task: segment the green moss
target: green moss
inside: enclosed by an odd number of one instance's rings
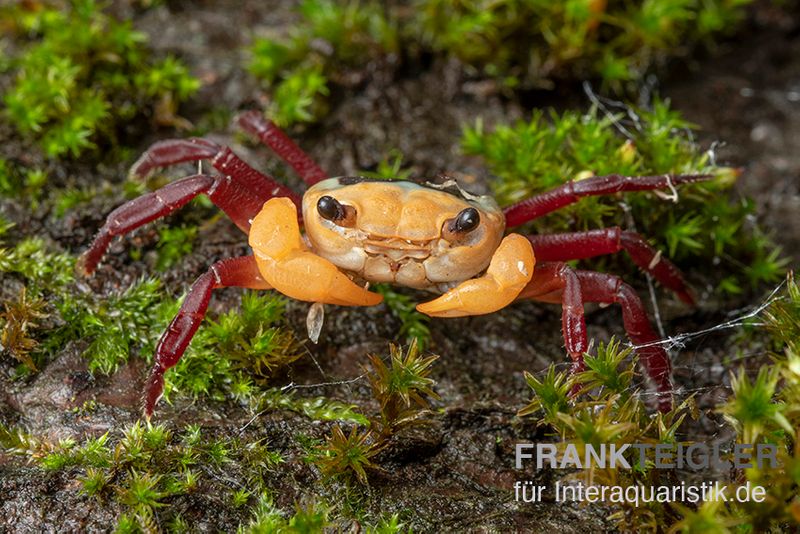
[[[571,0],[563,2],[508,0],[464,0],[453,2],[442,0],[418,0],[415,4],[417,16],[412,26],[419,39],[429,47],[456,57],[482,74],[498,78],[507,86],[551,87],[554,79],[602,78],[609,86],[618,88],[623,82],[640,80],[653,64],[667,57],[684,54],[690,44],[710,41],[713,36],[732,32],[743,17],[750,0],[670,0],[622,3],[599,0]]]
[[[48,179],[48,173],[41,169],[31,168],[27,168],[21,165],[15,165],[10,163],[6,160],[0,158],[0,196],[25,200],[29,201],[31,209],[36,209],[41,196]]]
[[[74,258],[67,254],[52,252],[42,239],[34,238],[24,238],[11,248],[0,248],[0,281],[6,281],[10,276],[23,284],[16,294],[5,299],[0,304],[3,310],[0,314],[0,342],[6,350],[2,353],[10,355],[23,365],[16,370],[19,374],[24,375],[39,368],[48,347],[47,343],[42,343],[41,338],[49,330],[42,325],[54,310],[53,302],[63,302],[69,295],[67,288],[73,279]],[[0,220],[0,239],[14,225],[6,221]]]
[[[796,273],[790,272],[786,278],[786,288],[771,305],[766,311],[766,328],[772,339],[773,345],[780,354],[786,348],[796,352],[800,352],[800,286],[795,279]]]
[[[326,477],[354,475],[360,483],[367,484],[367,469],[373,469],[377,467],[371,460],[380,450],[380,445],[374,441],[371,431],[359,429],[356,425],[352,427],[350,432],[347,436],[339,425],[335,425],[324,446],[321,447],[315,461],[321,472]]]
[[[54,214],[57,218],[61,218],[69,211],[89,202],[98,194],[98,190],[93,187],[79,189],[77,188],[69,188],[58,192],[54,195],[53,202],[53,210]]]
[[[410,342],[414,340],[423,351],[430,342],[430,331],[428,325],[430,321],[430,317],[421,313],[416,310],[417,301],[410,296],[397,292],[390,285],[384,284],[377,284],[373,289],[382,295],[385,303],[389,308],[392,314],[401,321],[401,327],[399,335],[404,337]]]
[[[311,451],[310,460],[317,465],[326,478],[342,478],[346,480],[353,478],[362,484],[368,484],[368,470],[379,468],[371,460],[388,444],[392,437],[402,430],[411,426],[425,423],[429,410],[428,398],[440,399],[432,389],[435,383],[429,376],[431,364],[439,358],[434,355],[422,357],[418,345],[413,340],[406,352],[398,346],[390,345],[389,366],[378,355],[370,355],[371,369],[365,369],[372,389],[372,395],[381,407],[378,416],[370,418],[366,430],[354,425],[347,436],[339,425],[334,426],[325,444],[319,444]]]
[[[404,527],[406,526],[401,522],[398,514],[395,514],[381,518],[375,525],[367,525],[366,532],[369,534],[395,534],[401,532],[411,532],[411,530]]]
[[[551,365],[544,377],[540,379],[526,371],[524,375],[527,383],[534,395],[529,404],[518,412],[519,417],[526,416],[539,412],[543,412],[542,420],[552,425],[557,423],[559,414],[568,410],[569,406],[569,395],[571,386],[565,373],[556,373],[555,367]]]
[[[78,490],[91,498],[116,501],[124,510],[118,521],[118,530],[127,531],[147,530],[148,524],[176,519],[170,509],[176,497],[200,490],[218,492],[227,490],[228,477],[236,476],[238,483],[257,492],[266,490],[266,479],[281,460],[280,455],[258,440],[250,441],[235,437],[218,437],[206,434],[198,427],[189,427],[175,434],[162,425],[143,425],[137,422],[118,432],[88,439],[80,444],[70,439],[53,444],[19,433],[14,434],[0,426],[0,445],[16,454],[28,456],[45,469],[52,471],[70,468],[77,470]],[[223,478],[219,476],[229,462],[239,466],[236,471]]]
[[[359,172],[359,175],[372,178],[379,179],[407,180],[411,178],[413,171],[407,168],[403,169],[403,161],[404,157],[402,153],[399,149],[392,149],[378,164],[374,171],[363,170]]]
[[[330,0],[304,0],[299,7],[301,21],[284,36],[256,39],[251,48],[250,71],[272,91],[273,99],[266,113],[278,124],[284,126],[297,122],[313,122],[325,113],[327,105],[325,98],[329,93],[329,82],[348,83],[348,70],[364,67],[366,63],[398,50],[398,37],[396,28],[379,3],[371,1],[334,2]]]
[[[12,248],[0,248],[0,273],[12,273],[26,281],[28,296],[33,297],[38,297],[48,292],[53,292],[62,290],[73,281],[74,259],[71,255],[59,252],[52,252],[43,239],[39,238],[25,238],[19,242]],[[5,225],[6,230],[11,225]]]
[[[250,406],[252,412],[262,412],[266,410],[282,409],[299,413],[311,419],[321,421],[337,421],[364,425],[368,424],[368,419],[358,411],[357,406],[322,397],[298,397],[292,392],[285,392],[279,389],[269,389],[252,396]]]
[[[772,362],[750,373],[740,370],[731,376],[732,396],[719,410],[737,432],[736,443],[769,443],[777,447],[777,462],[782,467],[775,469],[768,465],[744,468],[736,482],[766,487],[766,499],[760,503],[752,502],[736,503],[728,509],[703,507],[698,510],[685,510],[683,519],[679,524],[681,532],[688,532],[692,525],[710,521],[719,524],[736,524],[750,531],[791,530],[800,527],[797,511],[800,506],[800,450],[797,446],[798,432],[800,425],[800,339],[796,334],[800,329],[800,289],[790,273],[785,289],[764,313],[764,322],[776,349]]]
[[[541,414],[545,416],[538,422],[549,427],[559,440],[572,443],[580,450],[587,445],[614,444],[618,447],[628,443],[676,443],[676,432],[686,417],[694,411],[691,397],[667,413],[653,414],[646,406],[645,398],[634,389],[632,382],[636,361],[628,358],[632,351],[621,349],[619,344],[613,340],[600,348],[595,356],[586,355],[587,371],[571,376],[568,371],[557,372],[552,365],[541,379],[526,372],[526,379],[534,394],[530,403],[518,412],[523,417]],[[644,465],[636,465],[634,469],[599,468],[577,475],[591,477],[591,484],[629,486],[633,485],[654,486],[669,483],[669,472],[653,468],[649,461]],[[646,530],[654,524],[669,525],[677,519],[673,510],[662,503],[647,503],[637,506],[622,503],[622,510],[612,514],[611,518],[624,531]],[[568,395],[573,386],[583,393],[575,399],[569,399]]]
[[[204,395],[219,399],[232,395],[243,400],[249,398],[258,391],[258,386],[266,385],[274,378],[276,370],[295,361],[304,354],[302,345],[292,332],[281,324],[286,301],[281,295],[269,292],[244,292],[239,310],[232,310],[219,317],[216,321],[209,319],[197,333],[187,351],[179,363],[165,375],[165,395],[168,400],[172,390],[195,396]],[[178,309],[179,301],[157,307],[157,332],[163,331]]]
[[[708,152],[702,151],[693,141],[690,125],[665,102],[655,101],[651,110],[629,109],[630,120],[620,115],[606,115],[594,108],[587,113],[568,111],[562,113],[534,111],[530,119],[510,125],[499,124],[489,131],[480,120],[463,131],[462,148],[467,155],[480,156],[495,177],[491,184],[498,202],[507,205],[566,183],[596,175],[712,174],[713,180],[677,188],[677,203],[667,201],[654,193],[636,193],[586,198],[523,227],[522,232],[544,233],[561,232],[616,226],[630,229],[632,220],[637,230],[658,249],[668,251],[671,259],[692,269],[700,262],[718,266],[714,271],[727,277],[719,277],[721,291],[735,293],[779,280],[783,274],[785,262],[771,240],[753,226],[754,205],[750,200],[731,201],[729,191],[739,171],[713,165]],[[623,198],[627,209],[621,209],[619,203]]]
[[[330,526],[329,515],[330,510],[323,502],[315,501],[310,501],[304,504],[298,504],[293,515],[287,518],[274,504],[274,500],[270,494],[266,493],[260,496],[251,520],[247,525],[239,528],[237,532],[241,534],[265,534],[269,533],[292,534],[313,534],[324,531],[325,527]]]
[[[793,428],[785,416],[786,404],[774,402],[780,375],[780,368],[769,369],[763,366],[758,372],[757,377],[752,381],[743,369],[731,379],[734,397],[727,405],[722,408],[722,412],[741,435],[743,443],[755,443],[767,427],[785,429],[789,434],[793,434]]]
[[[316,121],[327,112],[326,98],[331,86],[354,86],[361,81],[370,64],[394,56],[415,61],[428,52],[457,58],[465,64],[469,74],[497,79],[505,88],[552,88],[555,80],[601,78],[609,89],[620,90],[627,84],[633,87],[656,65],[671,57],[685,55],[695,44],[706,43],[737,28],[752,0],[670,0],[620,4],[603,0],[572,0],[565,2],[510,0],[415,0],[411,9],[364,0],[337,3],[330,0],[304,0],[299,7],[301,20],[282,36],[257,39],[251,47],[250,71],[273,93],[268,115],[281,125]]]
[[[66,342],[73,340],[83,340],[89,343],[83,354],[89,361],[89,369],[107,374],[114,371],[130,357],[133,348],[141,343],[143,337],[158,335],[158,331],[153,331],[153,308],[164,307],[160,281],[151,278],[141,280],[121,293],[100,300],[96,295],[86,294],[65,298],[55,305],[66,324],[51,334],[44,345],[52,351],[62,348]]]
[[[194,226],[163,226],[159,228],[159,236],[157,244],[158,256],[156,264],[156,269],[160,271],[164,271],[175,264],[185,256],[191,253],[193,247],[193,243],[197,234],[198,227]]]
[[[727,531],[736,524],[744,531],[790,530],[800,525],[796,512],[800,503],[797,490],[800,479],[800,450],[796,447],[797,431],[800,426],[800,341],[796,334],[800,321],[800,290],[790,274],[785,289],[760,316],[777,347],[781,347],[771,361],[752,372],[741,370],[731,375],[731,397],[716,410],[723,415],[736,433],[735,442],[747,445],[767,443],[776,446],[779,469],[768,464],[741,469],[723,483],[729,486],[728,495],[733,494],[738,486],[747,483],[767,489],[764,502],[730,502],[724,507],[713,501],[694,507],[680,505],[672,507],[657,503],[636,507],[625,505],[611,516],[622,530],[643,530],[653,525],[672,526],[672,532]],[[589,444],[659,443],[678,444],[686,433],[682,426],[687,416],[698,417],[691,397],[670,412],[653,415],[644,405],[645,397],[638,392],[633,381],[635,362],[625,360],[631,350],[621,350],[619,344],[613,341],[599,348],[597,356],[586,355],[587,370],[573,377],[551,366],[542,378],[526,373],[526,378],[534,394],[530,403],[518,413],[524,417],[540,415],[539,423],[548,426],[561,440],[573,443],[579,448]],[[626,486],[638,484],[649,486],[672,483],[670,471],[653,468],[652,457],[642,465],[637,464],[633,470],[595,468],[591,474],[593,484]],[[582,393],[570,403],[567,394],[575,385]]]
[[[133,355],[152,356],[156,342],[178,310],[181,301],[167,298],[158,279],[144,278],[121,292],[104,296],[75,290],[73,273],[75,258],[68,254],[53,252],[41,239],[24,239],[11,248],[0,249],[0,275],[13,276],[25,285],[16,298],[3,301],[4,312],[0,312],[0,337],[12,356],[25,365],[19,372],[37,369],[46,358],[73,342],[85,344],[84,355],[92,372],[112,373]],[[166,375],[166,393],[176,390],[189,395],[205,395],[219,399],[234,397],[244,400],[252,397],[275,376],[277,370],[293,362],[304,354],[302,343],[281,323],[286,300],[278,294],[248,292],[243,295],[240,309],[223,314],[215,321],[210,318],[197,335],[181,362]],[[347,417],[347,407],[309,401],[297,402],[300,410],[319,414],[323,417]],[[40,325],[48,315],[57,315],[59,322],[49,321],[47,329]]]
[[[3,97],[6,108],[5,115],[21,134],[36,140],[49,157],[78,156],[101,143],[115,142],[117,125],[158,107],[157,119],[163,122],[175,121],[174,114],[177,104],[186,99],[198,89],[200,81],[190,76],[185,66],[175,58],[153,59],[146,46],[146,35],[133,30],[129,22],[118,21],[106,14],[94,0],[71,0],[65,10],[22,3],[0,10],[0,17],[16,30],[18,40],[29,43],[20,55],[11,59],[11,67],[16,72],[15,82]]]
[[[154,525],[170,525],[179,530],[184,524],[183,516],[193,504],[181,497],[198,492],[207,495],[229,496],[229,499],[214,499],[222,511],[250,518],[240,525],[238,532],[316,533],[327,527],[342,527],[352,524],[352,510],[315,498],[300,497],[292,509],[280,508],[275,502],[270,482],[281,478],[283,456],[265,442],[242,434],[235,436],[220,435],[193,424],[174,432],[161,425],[143,424],[138,422],[98,437],[79,441],[68,439],[53,443],[0,426],[0,448],[28,459],[48,471],[59,471],[74,476],[77,483],[68,487],[90,498],[115,505],[121,512],[117,520],[117,530],[125,532],[147,531]],[[358,519],[369,532],[399,532],[404,529],[399,516],[372,516],[361,514]]]
[[[377,355],[370,355],[371,369],[367,369],[367,376],[370,382],[373,396],[380,406],[380,419],[373,420],[372,427],[379,431],[380,439],[387,439],[403,428],[415,424],[428,413],[428,398],[439,399],[438,395],[431,389],[436,382],[429,377],[432,365],[439,357],[435,355],[422,356],[422,351],[416,342],[413,340],[406,351],[395,345],[390,345],[389,366]]]

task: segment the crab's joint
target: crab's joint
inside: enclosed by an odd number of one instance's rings
[[[532,278],[535,264],[535,259],[530,241],[518,234],[510,234],[504,238],[493,256],[488,268],[482,276],[463,282],[436,299],[418,305],[416,310],[427,315],[439,317],[454,317],[487,314],[503,308],[514,301]]]

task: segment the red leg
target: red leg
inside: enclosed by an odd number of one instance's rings
[[[328,177],[325,171],[320,168],[314,160],[301,149],[282,131],[271,121],[267,120],[261,112],[255,111],[243,112],[236,120],[244,130],[258,137],[263,143],[269,147],[282,159],[291,166],[304,182],[310,186]]]
[[[123,235],[145,224],[174,212],[200,194],[205,194],[232,219],[237,226],[247,233],[250,227],[250,220],[259,212],[267,198],[256,196],[229,177],[202,175],[195,175],[175,181],[155,191],[130,201],[111,212],[87,251],[82,254],[76,266],[77,271],[85,275],[91,274],[96,268],[114,237]]]
[[[658,406],[661,411],[669,411],[672,406],[672,397],[671,362],[664,348],[656,342],[660,341],[653,329],[641,300],[634,290],[617,276],[589,271],[576,271],[585,302],[616,303],[621,305],[625,330],[634,345],[649,378],[654,381],[658,397]]]
[[[562,331],[566,349],[573,362],[571,369],[572,374],[585,370],[583,354],[588,350],[588,340],[585,322],[582,292],[579,280],[574,270],[563,262],[556,263],[537,263],[532,279],[520,294],[519,299],[531,299],[546,302],[562,304]],[[577,394],[577,389],[572,392]]]
[[[508,227],[514,227],[549,213],[577,201],[582,197],[604,195],[622,192],[661,189],[667,189],[675,186],[710,179],[711,175],[669,175],[628,177],[616,175],[598,176],[576,181],[570,181],[554,189],[522,201],[504,209]]]
[[[299,210],[301,199],[299,195],[286,186],[278,182],[273,178],[255,170],[237,156],[230,148],[221,146],[211,141],[199,138],[165,140],[155,143],[135,162],[131,169],[130,174],[136,177],[146,176],[152,169],[190,161],[210,160],[212,166],[220,172],[238,182],[255,196],[263,198],[270,198],[275,196],[288,197],[297,205]]]
[[[669,358],[663,348],[657,344],[658,338],[653,330],[641,301],[633,289],[616,276],[588,271],[574,271],[565,264],[558,262],[537,264],[533,278],[520,295],[520,299],[531,299],[545,302],[562,303],[562,327],[566,348],[573,360],[572,373],[585,370],[583,355],[588,348],[588,342],[583,311],[583,302],[617,303],[622,306],[624,327],[628,336],[634,344],[649,378],[656,382],[659,410],[668,411],[671,407],[671,366]]]
[[[545,235],[532,235],[526,236],[533,246],[536,258],[542,261],[564,261],[589,258],[601,255],[610,254],[625,250],[637,266],[649,273],[664,286],[674,291],[680,299],[688,304],[693,305],[694,301],[680,271],[675,265],[646,243],[638,233],[622,230],[618,227],[580,232]]]
[[[184,353],[205,316],[213,289],[224,287],[244,287],[254,289],[270,289],[269,284],[262,279],[253,256],[246,256],[227,259],[216,263],[204,274],[198,278],[189,290],[178,313],[163,334],[156,348],[153,367],[148,379],[145,393],[144,414],[149,418],[152,414],[155,406],[163,393],[164,373],[170,368],[176,365]]]

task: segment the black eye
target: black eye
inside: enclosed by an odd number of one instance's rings
[[[480,216],[478,211],[474,208],[469,207],[463,210],[458,214],[453,223],[453,229],[455,232],[464,233],[474,230],[480,224]]]
[[[456,217],[446,220],[442,228],[442,237],[451,243],[457,243],[466,238],[467,234],[477,228],[480,223],[480,213],[474,208],[470,207],[463,210],[456,215]]]
[[[333,197],[327,195],[321,197],[317,203],[317,210],[322,217],[334,223],[339,226],[348,227],[354,227],[356,223],[356,209],[352,206],[342,204]]]
[[[318,201],[317,206],[317,210],[322,217],[328,220],[335,222],[343,218],[345,214],[345,211],[342,205],[334,198],[326,195],[321,197]]]

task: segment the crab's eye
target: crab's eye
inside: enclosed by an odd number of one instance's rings
[[[318,201],[317,205],[317,209],[320,215],[327,220],[334,221],[343,217],[344,213],[342,205],[334,198],[326,195],[321,197]]]
[[[480,224],[480,216],[478,211],[474,208],[469,207],[461,211],[455,219],[453,223],[454,231],[464,233],[474,230]]]
[[[356,213],[354,208],[351,206],[344,205],[331,196],[326,195],[319,198],[317,205],[317,211],[322,217],[340,226],[345,226],[350,227],[354,226]]]
[[[455,217],[446,221],[444,225],[442,234],[444,238],[451,242],[456,241],[462,238],[468,233],[477,228],[480,222],[480,213],[474,208],[470,207],[463,210]]]

